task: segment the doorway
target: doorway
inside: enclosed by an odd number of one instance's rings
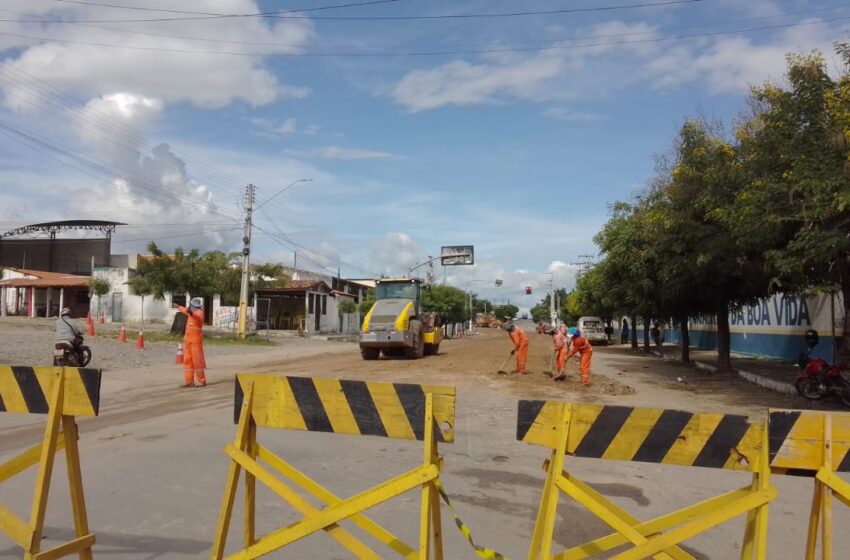
[[[123,322],[123,294],[119,292],[114,292],[112,295],[112,323],[119,323]]]

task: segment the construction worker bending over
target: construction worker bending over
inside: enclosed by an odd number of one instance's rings
[[[555,372],[554,380],[559,381],[566,379],[566,373],[565,369],[568,349],[567,346],[567,339],[560,328],[554,329],[550,329],[549,333],[553,338],[555,361]]]
[[[571,349],[568,354],[567,359],[577,353],[580,354],[580,367],[581,381],[582,385],[590,385],[589,379],[592,356],[592,347],[589,341],[583,336],[579,329],[576,329],[571,342]]]
[[[514,345],[514,349],[512,350],[511,354],[516,356],[517,363],[516,368],[512,373],[517,373],[526,374],[526,364],[528,353],[528,338],[524,331],[514,324],[503,326],[508,333],[510,338]]]
[[[187,309],[174,303],[174,308],[188,317],[184,337],[184,384],[180,387],[202,387],[206,385],[205,372],[206,367],[203,346],[203,329],[204,321],[203,300],[199,298],[192,298]],[[194,384],[197,379],[197,385]]]

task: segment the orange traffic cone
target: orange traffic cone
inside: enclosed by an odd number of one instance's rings
[[[183,364],[184,362],[184,354],[183,347],[182,343],[178,343],[177,350],[175,358],[175,364]]]
[[[91,313],[90,310],[87,314],[86,320],[87,322],[91,322],[92,320]]]
[[[105,318],[104,313],[105,312],[101,311],[99,316],[98,321],[100,324],[104,324],[105,322]]]
[[[91,337],[95,336],[94,324],[93,321],[89,321],[88,324],[88,329],[87,336]]]
[[[143,331],[140,330],[136,341],[136,348],[143,349],[144,349],[144,342]]]
[[[126,343],[127,339],[126,338],[126,331],[124,325],[122,325],[119,332],[118,342],[121,343]]]

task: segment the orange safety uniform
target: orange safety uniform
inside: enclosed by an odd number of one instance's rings
[[[556,372],[561,373],[565,370],[567,355],[567,340],[562,332],[558,331],[553,336],[553,340],[556,363]]]
[[[580,354],[580,365],[581,381],[583,385],[589,385],[589,376],[592,357],[592,347],[588,340],[584,337],[573,337],[571,344],[572,348],[567,357],[570,357],[578,353]]]
[[[196,379],[199,385],[206,385],[205,370],[206,366],[203,345],[204,310],[197,308],[190,312],[187,308],[177,305],[177,310],[187,316],[186,328],[184,338],[184,380],[186,385],[192,385]]]
[[[515,327],[513,331],[508,333],[514,345],[514,350],[517,360],[516,371],[520,373],[526,373],[526,364],[528,353],[528,338],[524,331],[520,327]]]

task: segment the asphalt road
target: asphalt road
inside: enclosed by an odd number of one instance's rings
[[[577,382],[576,362],[569,363],[570,380],[558,385],[540,373],[548,366],[549,336],[531,334],[531,374],[520,378],[495,374],[510,346],[503,332],[487,331],[479,337],[444,342],[440,355],[416,361],[394,360],[362,361],[354,344],[288,340],[280,347],[217,352],[209,370],[207,388],[178,390],[183,373],[164,356],[147,365],[104,369],[100,417],[80,419],[80,447],[90,525],[97,538],[95,558],[136,560],[209,558],[228,462],[222,448],[233,439],[233,374],[241,371],[452,385],[458,390],[456,442],[439,448],[446,461],[441,478],[459,513],[471,529],[476,541],[515,559],[525,557],[545,475],[541,469],[547,450],[516,441],[516,403],[519,398],[543,398],[744,414],[762,418],[767,407],[801,407],[808,403],[727,378],[717,377],[617,348],[597,348],[593,364],[593,387],[584,390]],[[383,438],[259,429],[259,441],[341,496],[349,496],[418,465],[422,458],[422,444]],[[719,470],[569,458],[568,470],[641,519],[653,517],[749,483],[747,474]],[[769,559],[802,558],[812,487],[809,479],[775,476],[780,495],[770,508]],[[555,535],[557,550],[608,533],[603,523],[562,496]],[[416,490],[370,510],[370,515],[412,545],[418,537],[419,494]],[[687,548],[696,558],[723,560],[738,556],[744,521],[736,520],[688,541]],[[0,414],[0,463],[39,440],[44,416]],[[72,536],[64,462],[58,461],[48,510],[45,548]],[[257,530],[261,534],[301,519],[269,490],[258,485]],[[323,533],[306,538],[268,558],[347,558],[351,557]],[[25,517],[36,475],[33,469],[0,485],[0,501]],[[446,558],[455,559],[476,557],[443,508]],[[850,516],[840,504],[834,509],[835,553],[850,548]],[[241,509],[237,504],[227,550],[233,552],[241,538]],[[20,558],[20,553],[9,539],[0,534],[0,558]],[[4,347],[3,356],[15,361],[15,348]],[[375,543],[376,552],[395,557]]]

